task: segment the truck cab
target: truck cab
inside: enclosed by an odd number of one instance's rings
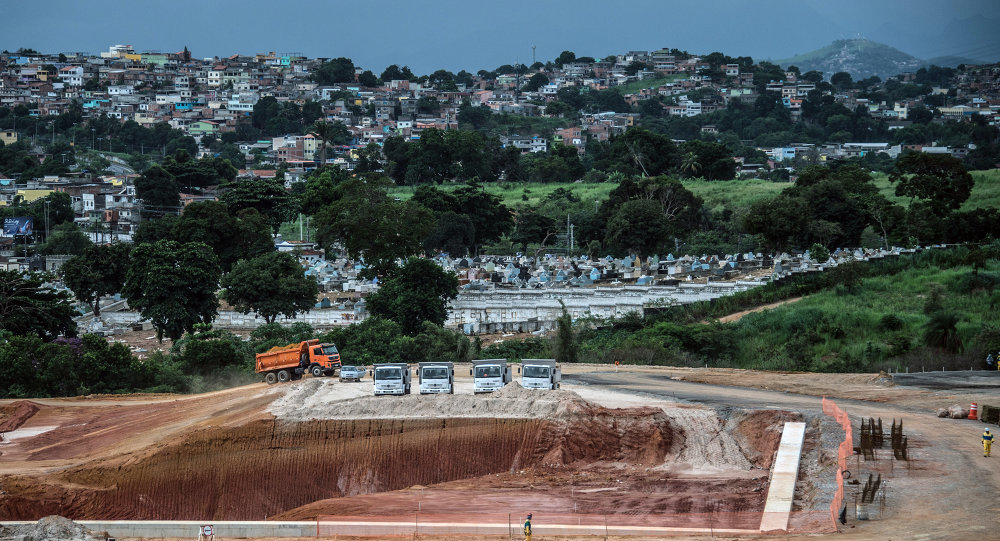
[[[308,359],[303,358],[305,366],[311,375],[315,377],[319,377],[323,375],[330,376],[335,375],[341,366],[341,360],[339,352],[336,346],[331,343],[319,343],[318,340],[310,340],[308,344]]]
[[[561,368],[554,359],[523,359],[519,370],[522,376],[521,381],[522,387],[529,389],[557,389],[560,387],[561,375]]]
[[[494,392],[502,388],[508,383],[512,382],[512,369],[507,363],[506,359],[484,359],[480,360],[473,360],[470,374],[473,378],[475,394]]]
[[[454,365],[450,362],[420,362],[416,369],[418,377],[420,394],[454,394]]]
[[[411,378],[408,364],[404,363],[383,363],[374,365],[371,371],[373,377],[374,391],[374,395],[397,395],[410,394],[410,390]]]

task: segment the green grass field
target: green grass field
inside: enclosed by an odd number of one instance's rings
[[[675,82],[686,78],[686,75],[670,75],[667,76],[636,81],[623,85],[615,87],[613,88],[623,94],[631,94],[647,88],[656,88],[670,82]]]
[[[682,180],[684,186],[703,199],[707,208],[716,209],[726,206],[734,209],[744,207],[759,199],[774,196],[792,184],[785,182],[775,182],[755,179],[723,181],[696,180]],[[612,183],[500,183],[484,183],[484,189],[491,193],[500,195],[506,205],[512,207],[537,205],[545,196],[560,188],[571,191],[583,201],[603,201],[616,186]],[[966,211],[984,208],[1000,208],[1000,170],[972,171],[975,184],[972,194],[961,210]],[[872,176],[881,193],[894,202],[908,206],[909,198],[895,196],[895,185],[890,183],[887,175],[879,173]],[[415,187],[401,186],[390,189],[390,195],[405,200],[413,196]],[[461,184],[444,184],[438,188],[449,192],[461,186]]]
[[[961,210],[967,211],[985,208],[1000,208],[1000,170],[995,169],[982,171],[971,171],[975,184],[970,198],[966,201]],[[886,174],[879,173],[874,175],[875,184],[879,187],[880,193],[892,201],[905,206],[909,206],[909,198],[895,196],[895,185],[890,183]]]
[[[747,205],[758,199],[775,195],[792,184],[753,179],[749,180],[715,181],[686,180],[682,183],[696,195],[703,198],[707,207],[715,209],[727,205],[734,208]],[[569,190],[583,201],[603,201],[617,185],[613,183],[501,183],[484,183],[484,188],[487,192],[499,195],[506,206],[515,207],[527,205],[536,206],[543,198],[559,188]],[[415,191],[415,187],[403,186],[390,189],[390,196],[405,200],[409,199]],[[445,192],[459,188],[461,184],[445,184],[437,187]]]

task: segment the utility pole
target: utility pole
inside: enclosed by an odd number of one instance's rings
[[[536,62],[535,51],[536,53],[536,45],[532,45],[532,64],[533,66]]]
[[[44,201],[44,208],[45,230],[45,236],[46,242],[48,242],[49,232],[49,211],[50,201],[46,198]]]

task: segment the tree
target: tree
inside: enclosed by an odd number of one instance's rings
[[[337,185],[334,191],[335,200],[318,211],[314,216],[313,222],[317,230],[317,240],[329,254],[335,253],[334,244],[339,243],[352,257],[363,257],[369,265],[384,264],[397,258],[419,253],[422,242],[434,226],[434,216],[429,210],[412,201],[396,201],[388,197],[386,190],[391,181],[384,177],[375,177],[367,179],[352,178]]]
[[[6,331],[16,335],[33,335],[48,340],[60,335],[76,336],[76,324],[73,319],[76,313],[69,301],[68,293],[52,289],[47,283],[43,275],[34,273],[22,273],[18,271],[0,270],[0,331]]]
[[[314,305],[318,291],[317,283],[314,279],[304,276],[302,267],[291,254],[280,252],[272,252],[239,262],[222,279],[222,299],[244,314],[254,312],[268,323],[273,323],[279,314],[293,319],[297,313],[309,311]]]
[[[321,63],[321,65],[313,71],[312,78],[314,81],[322,85],[329,85],[339,83],[351,83],[355,82],[355,67],[351,59],[343,57],[339,57]]]
[[[394,80],[412,80],[416,77],[406,65],[400,68],[396,64],[392,64],[385,69],[380,76],[381,81],[388,83]]]
[[[534,92],[543,86],[549,83],[549,78],[543,73],[539,72],[534,74],[530,77],[528,81],[522,89],[523,90],[529,92]]]
[[[918,152],[908,152],[897,159],[896,167],[889,177],[890,182],[897,183],[895,192],[897,196],[906,196],[924,200],[933,213],[941,218],[951,211],[958,210],[971,194],[974,180],[959,160],[948,154],[933,154]]]
[[[428,253],[437,250],[441,250],[455,256],[463,255],[475,246],[475,227],[469,216],[451,211],[440,212],[437,218],[437,223],[435,227],[423,242],[423,247]]]
[[[71,222],[67,222],[56,226],[50,237],[46,239],[45,244],[40,248],[40,252],[47,255],[61,254],[70,255],[78,255],[84,252],[92,243],[87,235],[83,233],[75,223]]]
[[[454,274],[446,271],[433,261],[410,257],[403,266],[394,269],[383,281],[378,291],[367,297],[367,307],[373,315],[394,321],[400,325],[404,334],[413,336],[420,332],[424,321],[428,321],[436,325],[442,325],[447,318],[447,302],[457,297],[458,279]]]
[[[852,84],[852,78],[850,74],[846,72],[838,72],[831,75],[830,83],[839,89],[842,90],[849,88]]]
[[[329,143],[334,136],[334,127],[332,123],[325,121],[319,121],[314,124],[311,129],[311,134],[320,140],[320,164],[326,164],[326,150]]]
[[[636,254],[643,257],[655,254],[668,241],[668,232],[662,211],[658,203],[650,200],[632,200],[624,203],[618,207],[616,212],[608,221],[605,233],[605,245],[613,252],[621,254]]]
[[[690,151],[684,154],[680,169],[687,177],[693,177],[702,170],[702,166],[697,155],[694,151]]]
[[[68,260],[60,269],[66,284],[80,301],[92,305],[95,317],[100,315],[100,298],[120,291],[124,284],[129,264],[129,256],[132,246],[119,242],[106,245],[91,245],[83,253]]]
[[[345,364],[370,365],[390,359],[409,359],[414,349],[413,339],[403,335],[399,323],[381,317],[373,316],[365,319],[361,322],[345,327],[338,327],[319,337],[321,341],[336,344]],[[285,344],[290,341],[285,341],[280,344]]]
[[[183,243],[167,240],[161,240],[154,243],[137,245],[134,249],[122,293],[126,296],[131,307],[139,310],[143,318],[151,321],[157,332],[157,338],[162,341],[164,334],[173,340],[180,338],[185,332],[193,332],[195,323],[211,323],[217,313],[218,303],[216,292],[221,272],[217,258],[210,247],[201,242]]]
[[[930,318],[924,326],[924,343],[929,347],[938,349],[952,354],[961,352],[963,348],[963,344],[961,338],[958,333],[957,325],[960,320],[959,316],[953,313],[944,311],[938,311],[931,314]]]
[[[573,363],[578,362],[579,346],[576,336],[572,328],[572,319],[565,306],[564,302],[560,298],[561,313],[556,322],[556,333],[553,344],[553,354],[556,361],[562,363]]]
[[[562,51],[558,57],[553,61],[558,67],[562,67],[565,64],[574,62],[576,59],[576,55],[571,51]]]
[[[469,217],[474,228],[474,249],[478,252],[478,247],[488,242],[496,241],[503,235],[510,231],[513,226],[513,217],[509,208],[502,204],[502,198],[495,194],[487,193],[478,183],[472,183],[454,191],[453,194],[457,201],[460,212]]]
[[[282,181],[277,179],[253,179],[227,183],[221,187],[224,191],[219,199],[226,207],[231,215],[238,215],[243,209],[254,209],[263,216],[276,235],[282,223],[294,219],[298,209],[298,203],[295,197],[286,190]]]
[[[518,213],[516,217],[516,224],[510,240],[514,243],[521,245],[522,252],[526,251],[528,243],[542,243],[547,236],[559,230],[557,222],[552,218],[537,211],[537,209],[528,209]]]
[[[216,201],[193,202],[186,207],[180,217],[172,221],[170,230],[163,236],[151,240],[168,239],[182,243],[200,242],[209,246],[218,257],[222,270],[227,273],[238,260],[251,258],[274,249],[269,226],[264,221],[263,217],[253,209],[244,209],[236,216],[231,215],[224,204]]]
[[[775,197],[756,201],[750,207],[743,220],[743,228],[748,233],[762,235],[768,248],[772,250],[780,250],[788,246],[791,237],[800,233],[806,226],[810,218],[807,202],[802,198],[789,195],[782,193]]]
[[[624,135],[614,137],[605,145],[599,145],[595,152],[594,167],[607,172],[619,171],[628,175],[657,176],[668,173],[680,163],[680,155],[677,147],[669,137],[641,128],[630,128]]]
[[[378,78],[369,70],[367,70],[358,75],[358,81],[361,86],[368,87],[375,87],[379,86],[380,82]]]
[[[154,165],[135,180],[136,194],[142,201],[144,210],[149,214],[154,216],[176,211],[180,204],[180,188],[173,175],[159,165]]]

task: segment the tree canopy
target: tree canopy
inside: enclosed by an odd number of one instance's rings
[[[959,160],[948,154],[935,154],[919,152],[910,152],[898,157],[894,171],[889,175],[890,182],[897,183],[896,195],[923,200],[931,211],[938,216],[943,216],[954,210],[958,210],[971,194],[974,180]]]
[[[161,341],[164,334],[173,340],[180,338],[185,332],[193,332],[195,323],[211,323],[217,313],[218,303],[216,293],[221,273],[217,257],[209,246],[201,242],[181,243],[169,240],[160,240],[153,243],[139,244],[134,249],[122,293],[126,296],[131,307],[139,310],[143,318],[151,321]]]
[[[352,178],[337,185],[334,190],[334,201],[324,207],[315,214],[313,221],[317,230],[317,240],[329,254],[335,253],[335,244],[339,244],[353,257],[362,257],[371,265],[386,263],[395,259],[419,253],[422,243],[434,225],[433,214],[417,203],[410,201],[396,201],[388,197],[386,190],[390,182],[383,177]]]
[[[66,284],[80,301],[92,305],[95,316],[100,316],[100,297],[121,291],[124,284],[129,264],[131,245],[117,242],[107,245],[91,245],[81,254],[69,259],[60,269]]]
[[[384,278],[378,291],[368,296],[366,300],[369,311],[374,315],[394,321],[399,324],[406,335],[413,336],[421,331],[423,322],[428,321],[439,326],[443,324],[447,316],[447,302],[457,297],[458,279],[454,274],[446,271],[430,259],[410,258],[400,267],[394,269]]]
[[[60,335],[76,336],[76,324],[73,318],[76,314],[70,302],[68,292],[57,291],[48,285],[44,276],[36,273],[23,273],[18,271],[0,270],[0,330],[9,332],[16,335],[33,335],[48,340]]]
[[[317,283],[314,279],[304,276],[302,267],[291,254],[280,252],[270,252],[235,264],[232,270],[222,278],[221,285],[224,289],[221,296],[227,302],[236,310],[245,314],[252,312],[265,319],[266,323],[273,323],[279,314],[293,319],[298,313],[310,310],[314,305],[318,291]]]

